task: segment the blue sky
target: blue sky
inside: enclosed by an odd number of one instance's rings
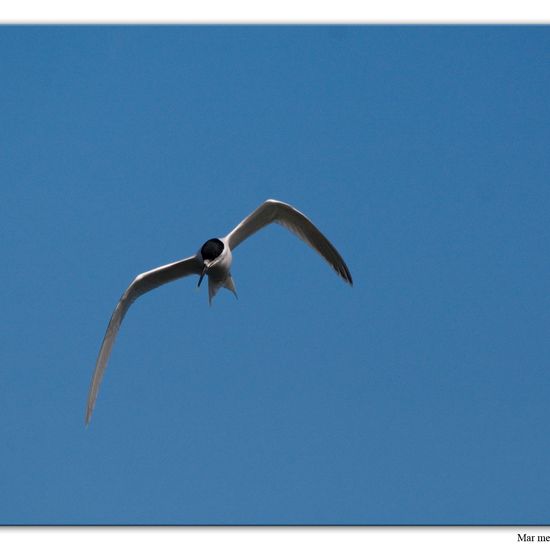
[[[0,27],[0,154],[2,197],[0,208],[3,265],[0,388],[0,523],[382,524],[547,523],[550,482],[549,388],[550,108],[550,29],[543,27]],[[89,429],[83,428],[87,391],[105,328],[117,300],[135,274],[193,254],[207,238],[224,235],[256,206],[269,197],[289,202],[307,214],[340,250],[354,277],[354,288],[344,285],[318,256],[281,227],[270,227],[237,249],[232,270],[240,300],[221,290],[209,309],[206,287],[196,290],[196,277],[182,280],[142,297],[131,309],[121,329]]]

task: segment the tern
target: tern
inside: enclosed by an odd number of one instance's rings
[[[132,303],[140,296],[166,283],[191,275],[199,275],[198,288],[206,275],[208,279],[209,305],[220,288],[226,288],[237,296],[234,282],[231,275],[232,251],[246,239],[270,223],[279,223],[292,232],[319,253],[345,282],[353,284],[351,273],[338,251],[307,217],[292,206],[280,201],[268,199],[223,238],[212,238],[205,242],[195,255],[140,274],[133,280],[120,299],[110,319],[98,356],[89,391],[85,420],[87,426],[90,421],[102,379],[118,332],[122,321]]]

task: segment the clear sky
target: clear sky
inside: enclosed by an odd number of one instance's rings
[[[546,27],[0,27],[0,156],[2,256],[0,402],[0,523],[380,524],[549,523],[550,476],[550,259],[550,29]],[[355,279],[353,289],[344,284],[317,255],[282,227],[269,227],[236,249],[232,270],[240,300],[222,289],[209,308],[206,287],[196,290],[196,277],[181,280],[142,297],[131,309],[120,331],[89,428],[83,426],[90,377],[109,317],[120,295],[136,274],[194,253],[206,239],[224,235],[267,197],[288,201],[311,218],[342,253]]]

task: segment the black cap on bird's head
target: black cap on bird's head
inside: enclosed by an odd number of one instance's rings
[[[210,266],[215,259],[220,256],[224,249],[224,245],[222,241],[216,238],[207,241],[201,248],[200,252],[203,262],[203,268],[198,283],[199,288],[202,281]]]

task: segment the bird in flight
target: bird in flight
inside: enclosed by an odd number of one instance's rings
[[[239,244],[259,230],[271,223],[281,224],[305,242],[321,255],[344,281],[352,285],[352,276],[346,264],[336,249],[306,216],[290,205],[276,200],[271,199],[266,201],[234,228],[229,234],[222,238],[215,238],[207,240],[195,255],[140,274],[133,280],[120,299],[110,319],[98,356],[89,391],[85,419],[86,426],[90,421],[102,378],[118,332],[122,321],[132,303],[140,296],[166,283],[191,275],[199,275],[198,286],[200,286],[204,276],[208,277],[209,304],[220,288],[226,288],[236,296],[236,289],[231,274],[232,252]]]

